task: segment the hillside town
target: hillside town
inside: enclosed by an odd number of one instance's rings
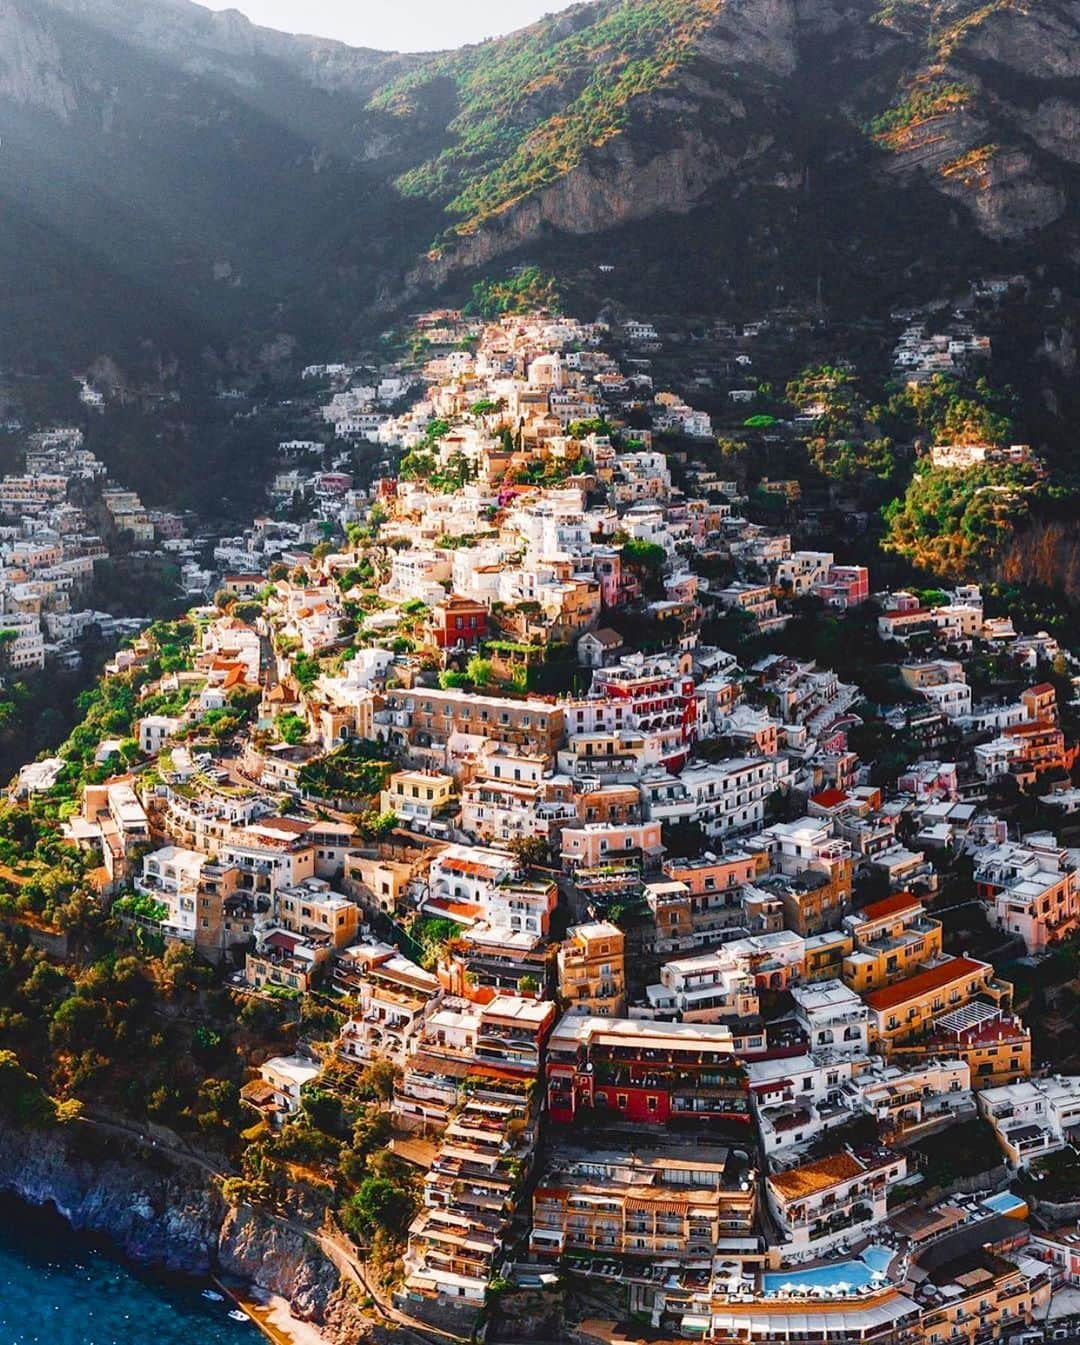
[[[25,519],[0,537],[12,667],[38,660],[46,635],[62,648],[89,615],[67,599],[102,544],[91,530],[104,510],[116,530],[172,547],[195,605],[183,621],[142,629],[115,654],[105,684],[138,688],[130,729],[43,759],[25,765],[9,791],[22,810],[59,803],[65,840],[84,857],[100,899],[137,936],[189,948],[243,999],[331,1006],[336,1032],[262,1061],[242,1090],[247,1124],[287,1132],[314,1088],[348,1090],[376,1066],[388,1071],[389,1148],[414,1167],[418,1197],[384,1301],[405,1322],[463,1339],[488,1329],[594,1342],[681,1338],[725,1341],[1023,1342],[1073,1338],[1080,1323],[1080,1085],[1074,1040],[1046,1029],[1080,928],[1079,661],[1055,638],[992,606],[978,583],[884,590],[869,566],[748,518],[746,490],[725,468],[712,418],[652,377],[649,323],[610,328],[544,313],[485,320],[446,310],[420,317],[414,366],[311,365],[324,435],[281,442],[267,513],[214,546],[214,573],[196,563],[177,520],[152,516],[70,435],[40,436],[21,475],[0,481],[0,507]],[[985,350],[970,325],[932,342],[913,317],[895,358],[918,372]],[[981,464],[979,444],[931,444],[934,466]],[[87,481],[87,505],[72,501],[71,477]]]
[[[197,565],[194,541],[187,537],[183,518],[174,513],[145,509],[137,494],[110,479],[105,464],[84,446],[84,432],[76,426],[61,426],[28,435],[22,471],[0,477],[0,637],[4,638],[3,673],[28,675],[51,667],[78,668],[83,660],[79,641],[92,626],[108,641],[137,632],[146,621],[80,605],[94,592],[95,566],[120,554],[135,570],[141,558],[143,579],[153,576],[162,554],[171,558],[184,594],[205,598],[212,576]]]

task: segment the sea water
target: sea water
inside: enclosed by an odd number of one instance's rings
[[[59,1217],[33,1210],[15,1201],[0,1200],[0,1345],[208,1345],[256,1345],[264,1339],[254,1324],[230,1320],[231,1301],[211,1302],[200,1296],[203,1286],[171,1281],[131,1268],[96,1243],[73,1233]]]

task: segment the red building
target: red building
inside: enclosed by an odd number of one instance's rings
[[[614,703],[614,712],[602,726],[614,729],[632,727],[642,731],[678,729],[682,743],[689,745],[696,741],[698,729],[696,684],[688,667],[672,667],[671,657],[662,656],[655,660],[643,659],[638,662],[625,658],[615,667],[597,669],[593,674],[592,694]]]
[[[830,606],[846,609],[860,605],[869,598],[869,572],[866,567],[851,565],[832,565],[824,581],[814,586],[814,593]]]
[[[720,1024],[674,1023],[565,1014],[548,1041],[546,1070],[548,1116],[556,1123],[571,1123],[579,1113],[590,1109],[635,1123],[663,1125],[676,1120],[731,1120],[748,1123],[750,1119],[746,1074],[735,1055],[735,1044],[730,1027]]]
[[[441,650],[465,649],[474,648],[488,637],[488,613],[483,604],[460,596],[451,596],[432,610],[429,622],[430,637],[435,646]]]

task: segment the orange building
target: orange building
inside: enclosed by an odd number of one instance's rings
[[[558,954],[559,994],[566,1003],[569,1012],[599,1016],[620,1017],[625,1008],[625,936],[617,926],[606,920],[572,927],[567,931],[567,937]]]
[[[934,1020],[947,1011],[958,1009],[973,1001],[991,1002],[1003,1010],[1011,1008],[1012,986],[996,979],[992,965],[966,957],[943,957],[934,964],[900,981],[866,993],[862,998],[870,1011],[870,1043],[879,1043],[889,1055],[897,1047],[919,1039],[932,1030]]]

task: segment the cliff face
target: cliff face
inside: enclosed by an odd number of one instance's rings
[[[212,13],[186,0],[13,0],[0,7],[0,286],[6,295],[7,346],[19,364],[46,357],[78,368],[104,352],[128,358],[147,347],[188,367],[207,349],[284,330],[323,350],[399,306],[517,255],[532,258],[554,240],[572,264],[579,241],[601,236],[648,253],[651,224],[658,259],[673,221],[693,217],[678,235],[737,285],[768,269],[772,288],[806,290],[807,218],[817,220],[814,255],[888,260],[894,268],[947,272],[953,259],[941,243],[943,218],[992,246],[997,267],[1046,243],[1057,263],[1080,246],[1080,0],[895,0],[593,0],[493,43],[423,58],[380,53],[260,30],[235,13]]]
[[[219,1273],[242,1280],[289,1301],[298,1315],[326,1327],[331,1335],[347,1304],[335,1269],[303,1234],[247,1208],[231,1209],[197,1167],[153,1155],[144,1159],[129,1147],[102,1140],[81,1125],[74,1131],[23,1131],[0,1127],[0,1188],[33,1205],[53,1205],[75,1229],[103,1236],[133,1260],[192,1275]]]

